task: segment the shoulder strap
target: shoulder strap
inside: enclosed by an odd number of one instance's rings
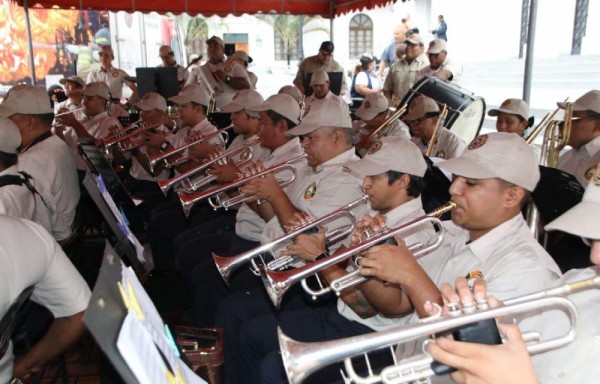
[[[0,176],[0,187],[3,187],[9,185],[21,185],[25,184],[21,176],[15,175],[2,175],[4,176]]]

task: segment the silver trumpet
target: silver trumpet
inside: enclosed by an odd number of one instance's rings
[[[202,187],[207,185],[216,179],[215,176],[205,173],[212,166],[225,162],[230,158],[242,152],[239,160],[235,162],[236,166],[242,166],[251,160],[252,156],[252,146],[259,142],[258,136],[254,136],[235,148],[229,149],[218,156],[204,162],[197,167],[168,179],[157,181],[161,191],[166,194],[170,188],[178,184],[182,185],[181,190],[177,193],[188,194],[193,193]],[[201,175],[195,178],[192,177],[199,174]]]
[[[461,314],[457,312],[441,318],[426,318],[412,324],[394,327],[384,331],[324,342],[305,343],[291,339],[278,329],[279,342],[283,361],[289,381],[294,384],[301,383],[312,373],[330,364],[343,361],[351,382],[362,383],[406,383],[421,382],[435,375],[439,364],[434,362],[430,356],[423,354],[399,364],[394,357],[394,364],[383,369],[379,375],[369,372],[369,376],[358,376],[352,365],[351,358],[385,348],[393,349],[395,345],[417,340],[433,334],[443,334],[480,322],[505,316],[516,317],[526,315],[533,316],[547,310],[561,310],[571,323],[569,329],[558,337],[545,340],[539,332],[524,333],[523,336],[528,344],[527,348],[530,354],[537,354],[560,348],[574,340],[576,333],[579,316],[575,305],[564,296],[585,290],[600,288],[600,275],[595,277],[504,301],[504,306],[489,309],[486,302],[478,303],[477,307],[473,306],[468,312],[466,307]]]
[[[85,109],[84,107],[80,107],[73,110],[66,111],[61,113],[55,114],[54,117],[55,118],[63,116],[74,113],[82,111],[86,110]]]
[[[105,138],[101,139],[102,143],[105,148],[109,148],[116,144],[118,145],[119,150],[123,151],[127,151],[137,147],[141,146],[142,143],[134,145],[124,145],[123,141],[130,139],[141,134],[146,131],[159,127],[162,123],[160,122],[154,123],[138,120],[117,133]]]
[[[165,167],[170,168],[176,167],[192,159],[192,156],[186,155],[179,157],[172,161],[168,161],[169,157],[179,154],[196,145],[212,139],[216,137],[221,136],[224,143],[228,142],[229,135],[226,131],[232,128],[234,124],[207,135],[203,136],[192,142],[172,150],[148,157],[148,162],[150,170],[154,172],[154,171],[158,164],[163,163]]]
[[[316,220],[312,221],[305,225],[297,227],[288,233],[269,243],[260,246],[252,250],[230,257],[223,257],[213,253],[213,257],[217,268],[224,280],[228,282],[230,274],[235,270],[246,263],[250,262],[266,253],[273,253],[276,248],[286,244],[295,237],[307,231],[343,218],[349,219],[351,225],[343,229],[334,229],[326,234],[326,238],[328,242],[333,243],[342,239],[351,234],[355,227],[355,218],[351,210],[364,203],[368,200],[368,196],[364,195],[358,199]],[[266,264],[266,268],[283,268],[288,266],[295,262],[297,258],[286,256],[274,259],[272,262]]]
[[[185,214],[188,215],[193,207],[196,203],[205,199],[209,199],[209,204],[216,210],[222,208],[226,210],[235,205],[248,201],[252,197],[241,193],[234,197],[223,199],[218,194],[231,190],[238,189],[249,181],[261,177],[271,172],[276,173],[286,171],[290,172],[291,176],[286,179],[278,179],[279,185],[282,187],[289,185],[295,178],[295,169],[293,164],[305,158],[305,153],[289,160],[266,169],[253,175],[242,177],[237,180],[194,194],[183,194],[179,195],[180,200]]]
[[[300,281],[305,291],[315,298],[332,291],[339,295],[343,290],[366,281],[365,277],[361,275],[358,269],[332,281],[328,286],[315,290],[311,289],[306,283],[306,278],[345,260],[390,238],[412,233],[429,226],[434,225],[439,229],[433,242],[428,244],[413,244],[408,247],[416,258],[421,257],[439,247],[443,240],[444,233],[442,223],[437,217],[451,210],[456,206],[452,201],[429,213],[400,226],[391,229],[387,228],[371,237],[371,238],[356,245],[340,250],[325,258],[288,271],[278,271],[266,270],[263,276],[263,282],[272,301],[278,307],[284,294],[291,286]]]

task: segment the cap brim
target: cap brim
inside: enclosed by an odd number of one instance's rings
[[[573,103],[572,108],[573,111],[585,111],[589,109],[576,103]],[[566,109],[568,102],[557,102],[557,106],[561,109]]]
[[[356,116],[363,120],[370,120],[372,119],[380,113],[374,110],[372,111],[374,112],[369,111],[365,111],[367,110],[361,106],[354,112]]]
[[[142,101],[138,103],[137,102],[136,107],[139,109],[143,111],[149,111],[154,109],[158,109],[153,105],[147,104]]]
[[[302,123],[297,126],[289,130],[284,134],[287,136],[299,136],[308,134],[314,131],[320,127],[320,125],[316,124],[302,124]]]
[[[493,171],[481,166],[471,159],[463,157],[457,157],[434,164],[435,167],[441,168],[455,175],[476,179],[482,179],[496,177]]]
[[[562,215],[548,224],[543,228],[547,231],[558,230],[578,236],[593,239],[600,239],[600,232],[599,234],[597,219],[600,215],[600,205],[593,202],[585,202],[585,201],[578,204]]]
[[[169,98],[169,101],[173,101],[172,102],[177,104],[180,105],[186,104],[191,102],[192,100],[180,95],[176,95]]]
[[[12,109],[11,108],[6,106],[0,105],[0,117],[9,117],[15,114],[17,113]]]
[[[425,52],[428,54],[438,54],[443,50],[441,49],[432,49]]]
[[[349,169],[353,172],[363,177],[368,176],[372,176],[381,174],[387,172],[389,169],[385,166],[377,163],[365,158],[352,162],[346,164],[345,167]]]

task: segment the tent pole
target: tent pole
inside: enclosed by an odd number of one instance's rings
[[[30,67],[30,74],[32,83],[35,87],[36,82],[35,67],[33,49],[32,38],[31,34],[30,21],[28,4],[28,0],[23,0],[23,5],[26,24],[26,32],[28,48],[28,52]]]
[[[524,75],[523,90],[523,100],[530,104],[531,91],[532,75],[534,51],[537,9],[537,0],[529,0],[530,2],[529,16],[527,32],[527,47],[526,51]]]

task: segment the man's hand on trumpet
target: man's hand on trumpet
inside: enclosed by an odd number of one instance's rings
[[[326,241],[326,231],[324,227],[319,227],[317,232],[313,234],[301,234],[294,238],[293,243],[288,245],[281,253],[283,255],[295,255],[307,261],[314,261],[316,257],[327,252]],[[286,233],[298,227],[305,226],[314,220],[305,212],[298,212],[294,215],[294,219],[290,221],[290,226],[286,226]]]
[[[68,113],[56,118],[56,121],[61,124],[63,124],[66,126],[73,126],[78,123],[78,121],[75,117],[75,113]],[[70,111],[66,108],[61,108],[57,113],[57,114],[64,113]]]
[[[240,169],[236,166],[234,161],[230,158],[221,159],[217,164],[214,164],[208,171],[208,173],[215,176],[217,181],[221,183],[226,183],[234,181],[238,179],[242,173]],[[208,157],[208,161],[214,160],[216,158],[222,155],[223,151],[213,151]]]
[[[538,383],[537,378],[519,328],[516,324],[498,324],[498,328],[501,334],[505,339],[505,343],[498,345],[488,345],[457,341],[453,340],[450,336],[438,338],[427,345],[428,353],[436,360],[457,369],[457,371],[450,374],[450,378],[456,383],[484,383],[488,384],[517,383],[529,384]],[[456,280],[456,289],[446,282],[440,287],[445,305],[444,313],[448,311],[448,305],[464,308],[485,300],[487,295],[485,280],[479,278],[475,279],[471,287],[465,277],[461,277]],[[486,299],[491,308],[503,305],[500,301],[491,296]],[[425,309],[432,315],[435,311],[431,305],[425,305]]]
[[[161,146],[167,139],[165,132],[159,131],[153,132],[149,130],[142,133],[144,139],[145,145],[156,150],[159,150]]]
[[[270,202],[278,197],[282,194],[285,195],[273,173],[268,173],[263,176],[255,178],[249,181],[241,188],[241,192],[249,196],[252,196],[252,201],[259,200],[265,200]],[[249,177],[258,173],[265,169],[261,161],[249,164],[244,174]]]

